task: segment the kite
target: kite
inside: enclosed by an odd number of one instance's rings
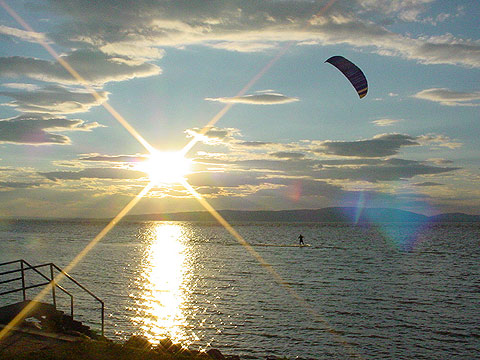
[[[361,69],[347,59],[341,56],[334,56],[324,61],[331,64],[341,71],[350,82],[356,90],[360,98],[367,96],[368,86],[367,81],[365,76]]]

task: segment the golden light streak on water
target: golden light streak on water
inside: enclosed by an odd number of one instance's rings
[[[137,315],[131,321],[142,330],[142,334],[152,343],[157,343],[162,339],[168,338],[174,342],[189,346],[189,339],[185,331],[188,324],[182,305],[186,302],[189,290],[186,284],[191,271],[187,261],[188,251],[182,238],[183,228],[178,223],[154,223],[144,239],[149,242],[147,253],[144,258],[143,272],[136,286],[142,289],[138,302]]]
[[[355,350],[343,336],[329,324],[327,320],[321,315],[300,296],[261,255],[232,227],[192,186],[185,181],[184,180],[183,186],[191,192],[205,209],[252,255],[259,263],[263,267],[271,274],[275,281],[280,285],[316,320],[325,326],[325,330],[333,336],[335,340],[344,346],[352,357],[356,359],[363,359],[363,357],[355,351]]]
[[[154,184],[150,183],[117,214],[93,240],[64,268],[63,271],[69,273],[96,245],[109,231],[113,229],[118,222],[133,208],[144,195],[150,191]],[[0,331],[0,341],[17,325],[27,316],[29,312],[33,310],[35,306],[34,302],[30,302],[15,318]],[[32,301],[39,302],[52,290],[52,283],[44,288]],[[54,278],[53,283],[59,283],[64,277],[64,273],[59,273]]]
[[[95,89],[91,87],[87,81],[66,61],[58,55],[56,51],[45,41],[41,39],[37,39],[37,41],[41,46],[45,48],[50,55],[57,60],[59,64],[67,70],[72,76],[81,85],[99,102],[133,137],[151,153],[155,150],[131,125],[130,125],[125,118],[121,115],[106,101],[103,102],[101,97]],[[0,0],[0,4],[26,31],[35,32],[33,28],[27,23],[11,8],[6,4],[4,0]]]

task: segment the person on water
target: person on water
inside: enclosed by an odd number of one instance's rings
[[[303,242],[304,237],[301,233],[298,238],[299,238],[299,244],[300,246],[304,245],[304,240]]]

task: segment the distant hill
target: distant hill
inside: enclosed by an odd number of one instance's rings
[[[429,221],[434,222],[480,222],[480,215],[472,215],[461,213],[446,213],[444,214],[440,214],[429,218]]]
[[[366,208],[361,210],[351,207],[328,207],[330,208],[317,209],[269,211],[248,211],[222,210],[218,211],[228,222],[299,222],[336,223],[372,223],[411,222],[480,222],[480,215],[470,215],[459,213],[443,214],[430,217],[412,212],[402,210],[385,208]],[[132,215],[127,216],[125,220],[139,221],[215,221],[214,217],[207,211],[198,211],[194,212],[185,212],[154,214]]]

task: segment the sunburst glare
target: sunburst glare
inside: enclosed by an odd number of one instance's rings
[[[191,160],[185,157],[182,152],[168,152],[152,151],[147,160],[138,165],[137,169],[148,174],[150,181],[156,185],[159,184],[165,184],[178,183],[182,182],[187,174],[191,172]]]

